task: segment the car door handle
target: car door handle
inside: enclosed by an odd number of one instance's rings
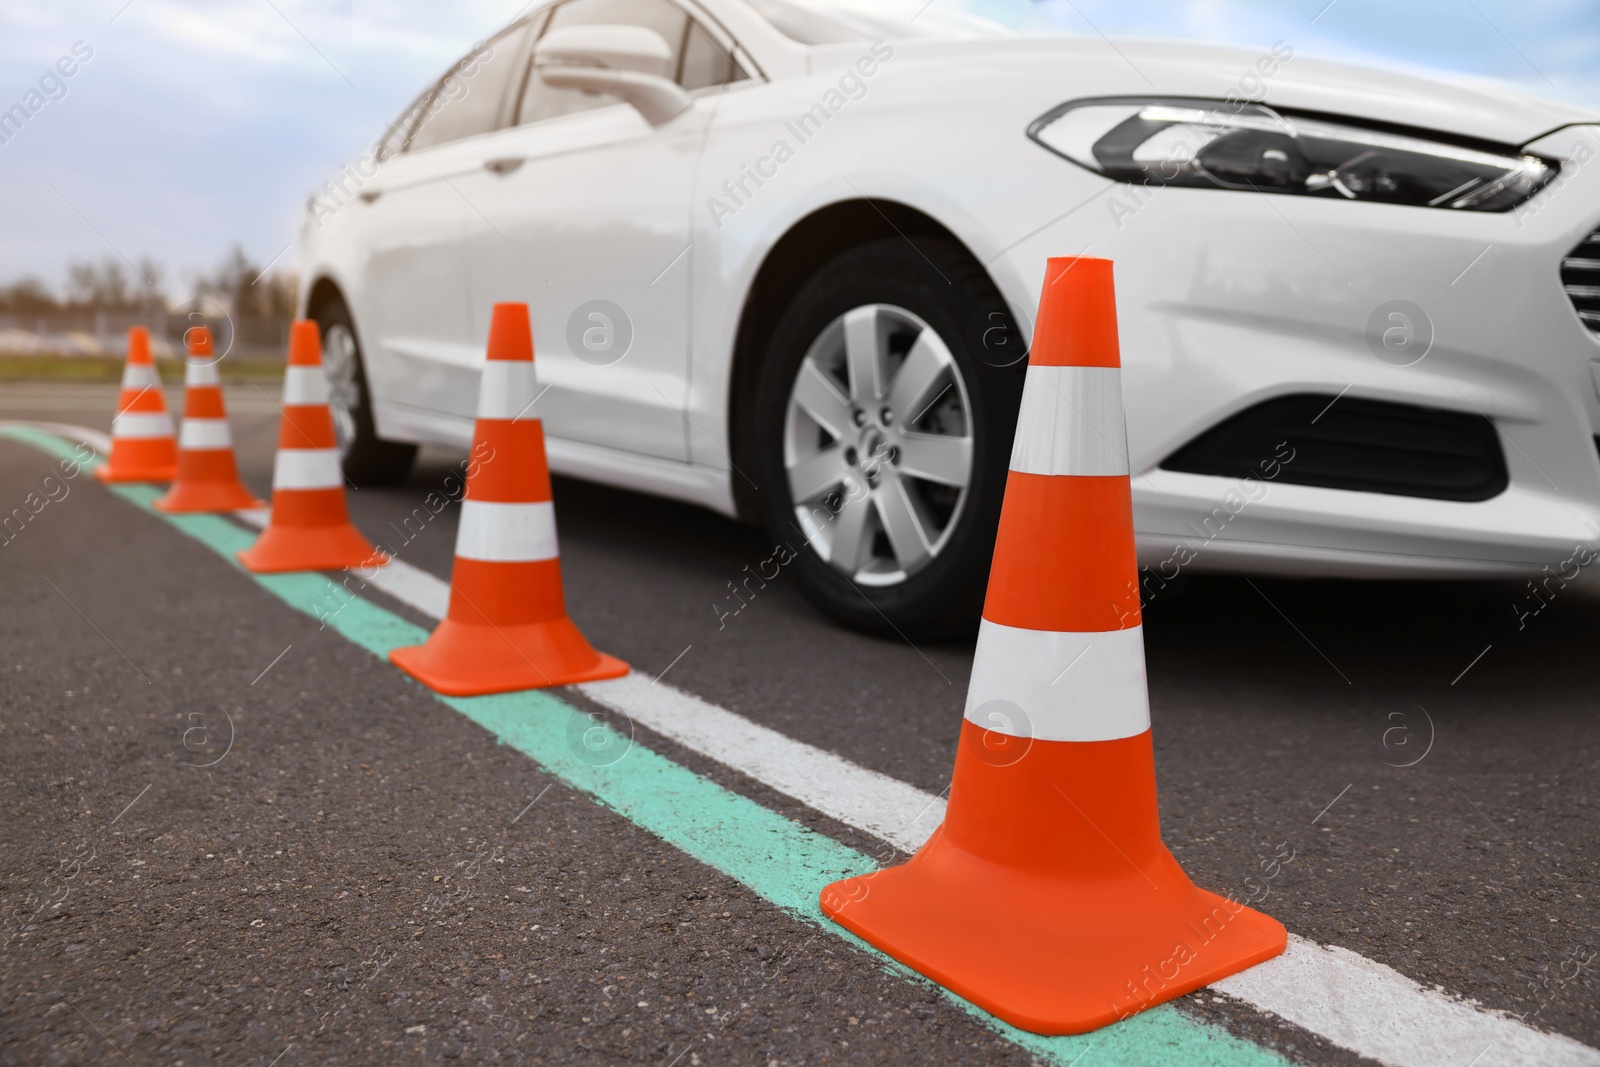
[[[358,195],[361,200],[366,203],[372,203],[382,195],[382,189],[367,189],[361,191]]]
[[[491,159],[483,164],[484,168],[500,176],[508,175],[520,168],[525,161],[523,157],[507,157]]]

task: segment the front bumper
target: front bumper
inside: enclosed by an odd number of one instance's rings
[[[1222,191],[1112,185],[1102,193],[1107,209],[1080,211],[1010,251],[1008,271],[1030,286],[1035,307],[1045,257],[1076,249],[1115,260],[1136,524],[1141,564],[1202,570],[1363,577],[1513,576],[1567,558],[1577,545],[1600,545],[1600,391],[1590,365],[1600,366],[1600,336],[1588,330],[1562,286],[1561,263],[1600,222],[1600,126],[1572,126],[1537,140],[1529,150],[1564,161],[1559,178],[1515,213],[1485,214]],[[1503,447],[1510,485],[1490,500],[1458,502],[1263,481],[1260,485],[1161,469],[1163,460],[1211,426],[1264,400],[1296,392],[1361,397],[1483,415],[1493,421]],[[1433,338],[1424,358],[1406,367],[1379,359],[1368,339],[1375,311],[1399,299],[1421,308]]]

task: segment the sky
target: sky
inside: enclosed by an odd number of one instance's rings
[[[168,295],[181,299],[197,271],[215,266],[235,241],[258,263],[295,268],[294,241],[308,196],[343,163],[357,159],[393,117],[451,62],[517,14],[523,0],[58,0],[10,0],[0,12],[0,113],[48,82],[45,104],[0,150],[0,285],[30,274],[59,289],[69,261],[150,256],[168,267]],[[1251,45],[1287,40],[1297,52],[1504,80],[1535,92],[1600,107],[1600,3],[1591,0],[939,0],[937,6],[980,14],[1019,31],[1196,39]],[[61,60],[73,76],[51,81]]]

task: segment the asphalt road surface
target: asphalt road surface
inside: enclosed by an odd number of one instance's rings
[[[760,822],[805,856],[897,858],[880,838],[614,711],[605,720],[634,745],[592,788],[498,723],[438,700],[339,629],[293,607],[185,529],[81,475],[0,546],[0,840],[0,1064],[300,1064],[445,1061],[519,1064],[1120,1063],[1458,1063],[1427,1032],[1349,1037],[1320,1022],[1288,1021],[1250,997],[1206,990],[1087,1038],[1041,1044],[996,1025],[788,904],[776,873],[740,862],[739,820]],[[1192,576],[1162,590],[1145,608],[1150,689],[1164,838],[1198,884],[1254,901],[1299,937],[1371,971],[1379,997],[1403,984],[1473,1017],[1552,1035],[1550,1062],[1600,1062],[1600,1027],[1596,652],[1600,645],[1600,584],[1584,576],[1533,601],[1522,583],[1295,582]],[[569,609],[593,644],[711,704],[933,795],[947,786],[973,649],[868,638],[836,628],[807,605],[785,572],[757,587],[741,584],[773,551],[762,532],[690,507],[561,479],[555,492]],[[462,457],[428,448],[405,488],[351,494],[356,524],[422,571],[449,576],[456,508],[419,523],[415,511]],[[14,386],[0,388],[0,418],[109,428],[115,388]],[[277,396],[246,387],[228,394],[244,480],[269,495]],[[39,448],[0,436],[0,512],[22,503],[59,465]],[[738,817],[621,799],[638,767]],[[366,589],[373,616],[426,628],[432,621],[413,605]],[[563,690],[559,714],[603,714],[586,695]],[[1478,1065],[1531,1061],[1503,1047],[1484,1048]],[[1335,1012],[1344,987],[1310,998]]]

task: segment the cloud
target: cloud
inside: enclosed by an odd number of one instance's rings
[[[1387,0],[1186,0],[1038,0],[935,0],[969,9],[1015,27],[1090,35],[1099,34],[1192,39],[1258,46],[1285,39],[1300,53],[1372,64],[1490,77],[1517,83],[1539,94],[1600,106],[1600,6],[1588,0],[1420,0],[1404,3]]]
[[[417,2],[335,3],[324,0],[132,0],[107,0],[88,6],[9,4],[0,18],[0,110],[21,99],[44,71],[81,39],[94,53],[68,83],[68,93],[36,114],[17,137],[0,147],[0,200],[11,209],[0,257],[0,280],[31,273],[55,281],[72,259],[149,254],[170,264],[179,278],[214,263],[236,238],[262,263],[278,253],[297,231],[306,196],[344,161],[355,159],[430,80],[518,10],[503,0],[473,0],[445,5]]]
[[[0,202],[8,205],[7,240],[0,247],[0,280],[28,273],[58,280],[68,260],[112,254],[110,244],[132,258],[147,253],[167,262],[177,276],[214,263],[234,239],[261,263],[273,258],[296,234],[306,196],[343,163],[354,160],[435,76],[523,9],[523,0],[131,0],[88,0],[78,4],[9,3],[0,8],[0,110],[16,102],[75,41],[85,41],[95,54],[69,82],[67,95],[40,111],[17,138],[0,147]],[[1172,37],[1261,45],[1287,39],[1299,52],[1505,79],[1533,92],[1600,104],[1600,9],[1589,0],[1333,0],[1239,0],[933,0],[945,13],[971,12],[1025,31]]]

